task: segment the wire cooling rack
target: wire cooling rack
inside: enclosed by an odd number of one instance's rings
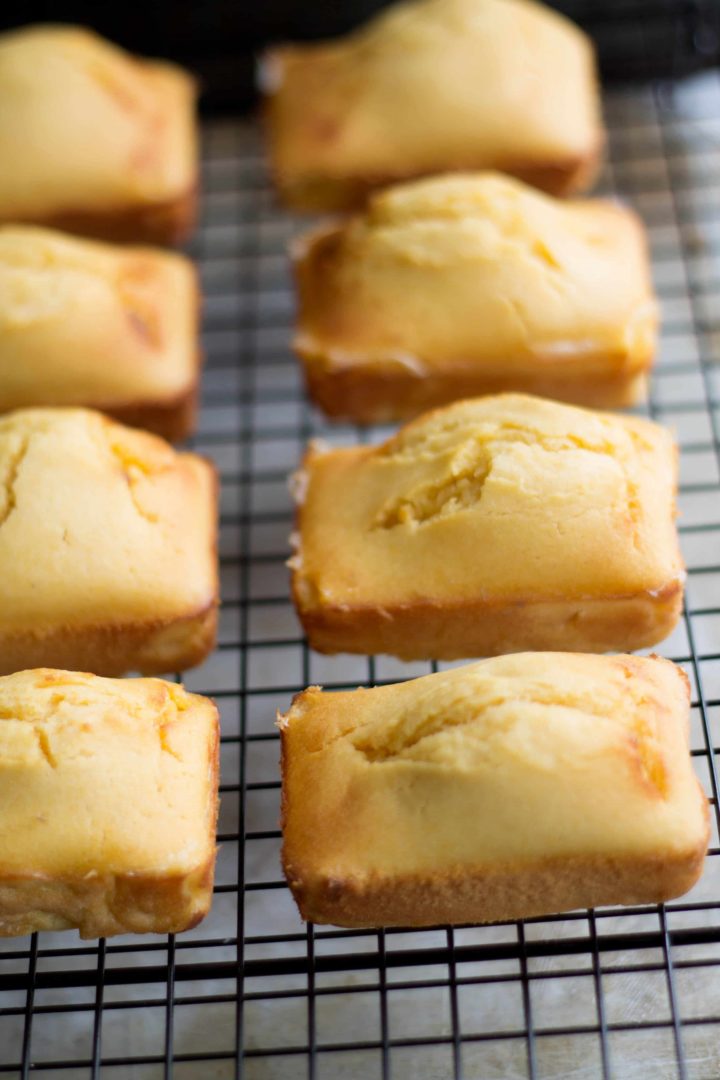
[[[306,927],[300,922],[280,874],[278,747],[273,715],[309,682],[344,688],[425,674],[430,664],[404,665],[386,658],[321,658],[307,650],[289,602],[286,561],[292,512],[285,481],[311,434],[342,443],[387,434],[328,427],[302,400],[298,370],[287,348],[293,308],[284,248],[299,223],[274,209],[257,131],[251,123],[209,123],[204,132],[204,214],[194,250],[204,281],[206,370],[197,449],[215,458],[222,477],[222,606],[220,645],[207,664],[185,677],[190,689],[214,695],[222,711],[222,786],[217,883],[213,912],[201,926],[181,937],[124,937],[84,944],[74,933],[37,935],[0,943],[0,1074],[19,1076],[198,1080],[308,1078],[312,1080],[567,1078],[571,1080],[716,1080],[720,1075],[720,889],[716,747],[720,736],[720,367],[713,366],[720,354],[720,80],[713,73],[671,89],[614,91],[606,99],[611,151],[604,184],[636,206],[649,226],[656,281],[664,309],[663,339],[648,412],[675,429],[681,448],[680,530],[689,572],[685,619],[661,651],[684,665],[693,683],[692,752],[697,771],[713,804],[713,838],[704,878],[689,896],[660,907],[604,909],[491,927],[375,932]]]

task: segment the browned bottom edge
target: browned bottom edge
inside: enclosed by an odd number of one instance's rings
[[[201,664],[214,647],[217,625],[217,604],[214,600],[202,610],[183,617],[81,626],[58,626],[47,629],[0,635],[0,674],[10,674],[18,671],[41,667],[92,672],[97,675],[111,677],[137,671],[144,675],[155,675],[184,670]]]
[[[626,652],[658,644],[672,631],[682,611],[683,583],[677,579],[656,590],[631,595],[603,598],[489,603],[476,599],[449,602],[420,600],[401,605],[379,607],[342,605],[306,610],[298,600],[298,590],[293,587],[295,606],[311,647],[321,653],[389,654],[404,660],[455,660],[534,650],[603,653],[613,651]]]
[[[444,406],[462,399],[509,392],[520,392],[577,405],[601,408],[620,408],[636,404],[645,397],[645,373],[648,363],[630,370],[613,371],[603,376],[592,374],[583,379],[569,377],[555,366],[556,374],[552,374],[544,362],[538,360],[538,374],[488,376],[482,372],[475,373],[466,365],[443,371],[430,371],[421,375],[397,367],[382,369],[361,363],[331,370],[322,370],[314,359],[307,357],[305,371],[308,396],[330,419],[366,424],[402,421],[412,418],[428,409]]]
[[[170,200],[150,205],[123,207],[98,211],[79,209],[70,209],[41,217],[26,217],[22,215],[15,219],[28,224],[36,224],[98,239],[126,243],[144,242],[152,244],[176,246],[187,240],[194,228],[197,220],[198,200],[197,186]]]
[[[211,907],[216,853],[213,845],[211,854],[203,864],[188,872],[150,873],[143,871],[118,873],[98,873],[81,877],[44,875],[38,874],[0,876],[0,937],[19,936],[42,930],[77,929],[82,938],[105,937],[125,933],[177,933],[194,928],[206,916]]]
[[[507,161],[493,164],[468,158],[447,162],[445,166],[432,169],[409,168],[403,171],[337,177],[307,174],[294,177],[284,176],[274,169],[273,176],[280,201],[287,207],[301,212],[346,211],[361,209],[373,192],[390,185],[453,172],[485,171],[491,168],[503,172],[552,195],[562,197],[586,191],[594,182],[601,164],[604,150],[604,136],[586,153],[561,160],[542,162]]]
[[[138,403],[116,406],[106,406],[97,403],[87,406],[99,410],[122,424],[151,432],[171,442],[179,442],[189,437],[196,430],[199,389],[199,378],[188,391],[181,395],[165,402],[154,402]]]
[[[702,872],[708,840],[683,853],[653,854],[628,854],[624,856],[579,855],[530,859],[519,867],[462,867],[441,874],[378,876],[361,883],[351,879],[321,879],[308,883],[288,865],[285,873],[303,919],[314,922],[349,927],[403,926],[414,927],[447,924],[499,922],[601,906],[658,903],[686,893],[695,883]]]

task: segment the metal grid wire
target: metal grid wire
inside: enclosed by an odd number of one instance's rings
[[[652,88],[610,92],[605,105],[611,134],[605,188],[619,192],[639,210],[649,227],[657,286],[663,302],[664,331],[648,412],[675,429],[681,448],[680,529],[689,572],[685,620],[660,650],[685,666],[693,684],[692,751],[697,771],[713,804],[713,837],[705,875],[691,895],[663,906],[596,910],[491,927],[375,932],[306,927],[300,922],[280,874],[278,748],[273,714],[310,681],[336,689],[424,675],[432,666],[377,658],[322,658],[308,651],[291,608],[285,564],[292,513],[286,480],[311,434],[340,444],[388,434],[328,426],[303,403],[298,370],[287,348],[293,308],[284,248],[299,223],[274,209],[256,129],[250,122],[210,123],[205,129],[203,220],[193,253],[200,263],[206,297],[204,402],[196,448],[216,459],[222,478],[221,552],[223,604],[219,647],[205,665],[185,678],[189,689],[214,695],[222,711],[222,799],[217,884],[213,912],[201,926],[178,938],[131,936],[83,944],[74,933],[35,935],[0,945],[0,1073],[13,1076],[159,1078],[392,1078],[502,1080],[525,1077],[714,1080],[720,1075],[720,890],[716,746],[720,738],[720,371],[713,364],[720,346],[720,82],[713,73],[661,94]]]

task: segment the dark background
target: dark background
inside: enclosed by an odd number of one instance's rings
[[[321,38],[345,32],[385,5],[382,0],[241,0],[150,0],[131,11],[128,4],[87,2],[45,3],[29,0],[4,0],[0,6],[0,30],[38,21],[71,22],[86,24],[133,51],[178,59],[200,75],[204,90],[203,106],[208,111],[249,109],[254,101],[254,56],[270,41]],[[567,13],[587,29],[597,42],[603,78],[613,81],[680,76],[720,62],[720,0],[559,0],[551,5]]]

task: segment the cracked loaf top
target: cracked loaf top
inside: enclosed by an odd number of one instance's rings
[[[296,479],[299,522],[293,566],[293,591],[301,611],[411,608],[415,600],[450,606],[475,596],[487,603],[576,598],[614,599],[677,588],[684,576],[675,527],[676,450],[669,432],[646,420],[593,412],[518,394],[468,400],[424,415],[381,445],[329,450],[312,444]]]
[[[102,409],[171,402],[192,391],[198,371],[197,286],[193,264],[181,255],[145,248],[119,247],[73,238],[52,230],[28,226],[0,226],[0,411],[28,405],[91,405]]]
[[[10,32],[0,37],[0,154],[4,166],[0,172],[0,220],[39,220],[72,212],[99,213],[160,205],[190,193],[196,182],[194,115],[195,85],[191,77],[173,64],[141,61],[85,29],[70,26],[42,25]]]
[[[215,478],[211,464],[194,454],[177,453],[160,438],[114,423],[99,413],[82,409],[27,409],[0,418],[0,633],[28,631],[40,639],[48,627],[105,629],[192,616],[212,607],[216,598],[216,509]]]
[[[591,42],[577,26],[542,5],[524,0],[418,0],[394,5],[354,33],[341,40],[275,48],[268,53],[263,73],[274,174],[288,201],[303,208],[325,209],[359,202],[368,189],[396,180],[461,168],[495,168],[508,173],[532,177],[539,186],[564,192],[590,183],[604,141]]]
[[[657,317],[643,227],[632,211],[602,200],[560,202],[495,173],[450,176],[393,187],[373,197],[366,213],[343,223],[323,226],[296,242],[294,253],[300,304],[295,346],[302,355],[331,372],[363,361],[368,367],[404,369],[418,376],[448,369],[482,371],[499,380],[561,373],[565,379],[592,382],[646,370],[654,354]]]
[[[0,875],[41,873],[51,880],[54,876],[83,877],[126,872],[158,874],[187,871],[212,858],[217,800],[217,711],[212,701],[186,692],[182,687],[155,679],[111,680],[84,673],[39,669],[0,677],[0,775],[2,779],[3,840],[0,855]]]
[[[439,876],[462,866],[517,865],[562,856],[678,855],[707,843],[707,807],[687,754],[689,685],[682,671],[666,660],[628,656],[600,657],[554,653],[530,653],[501,657],[395,685],[333,694],[312,687],[296,697],[288,714],[279,718],[283,744],[285,865],[290,882],[370,885],[378,875],[400,880],[411,874]]]

